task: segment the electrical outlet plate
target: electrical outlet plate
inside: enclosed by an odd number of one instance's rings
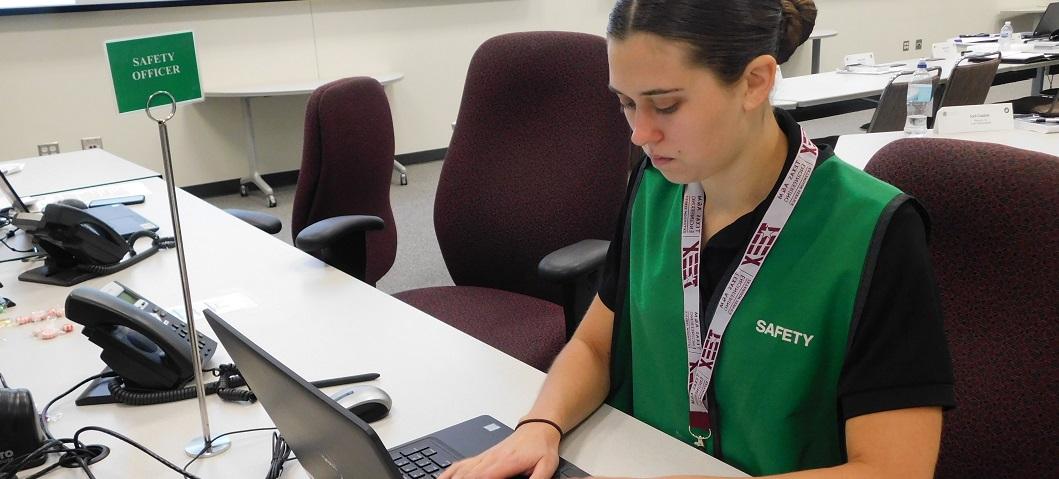
[[[81,145],[83,150],[94,149],[102,149],[103,146],[101,137],[87,137],[81,139]]]
[[[922,50],[923,46],[923,40],[921,39],[917,39],[915,42],[915,50]]]
[[[910,41],[906,40],[904,42],[903,40],[902,47],[903,51],[909,51],[910,49]]]
[[[59,142],[53,142],[38,145],[37,144],[38,156],[42,156],[56,154],[60,153]]]

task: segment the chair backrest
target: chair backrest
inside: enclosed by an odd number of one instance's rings
[[[445,262],[455,284],[496,288],[561,302],[559,289],[536,278],[537,264],[549,252],[584,239],[610,239],[614,233],[627,179],[630,131],[613,95],[608,89],[608,66],[605,39],[593,35],[565,32],[528,32],[499,35],[482,44],[471,60],[453,136],[440,175],[434,214],[435,228]]]
[[[300,231],[316,221],[341,215],[373,215],[384,219],[385,227],[381,230],[368,232],[365,239],[367,252],[364,282],[375,284],[392,266],[396,252],[396,232],[389,195],[394,157],[394,133],[390,107],[382,85],[372,77],[354,77],[335,81],[321,86],[310,97],[306,110],[303,155],[293,207],[291,235],[296,238]]]
[[[952,106],[979,105],[984,103],[1001,61],[1000,52],[994,52],[988,54],[963,58],[956,63],[941,96],[936,98],[937,108]]]
[[[914,72],[909,71],[900,73],[892,78],[883,91],[868,128],[868,133],[895,131],[900,131],[904,128],[907,115],[907,102],[908,80]],[[934,73],[932,77],[933,83],[932,91],[936,91],[941,72],[941,67],[932,67],[927,70]]]
[[[1059,223],[1054,213],[1059,210],[1059,157],[994,144],[938,139],[903,139],[886,146],[872,158],[864,169],[921,200],[931,218],[931,253],[940,293],[954,369],[957,407],[946,414],[937,478],[1059,477],[1059,374],[1059,352],[1054,331],[1059,314]]]

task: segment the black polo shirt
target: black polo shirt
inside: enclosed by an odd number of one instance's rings
[[[914,200],[909,199],[888,210],[891,215],[887,225],[885,216],[880,222],[887,227],[877,229],[873,244],[878,245],[874,268],[866,268],[864,279],[869,287],[859,300],[860,314],[851,321],[850,341],[838,385],[839,412],[843,420],[870,413],[921,406],[938,406],[951,409],[954,405],[952,366],[944,333],[940,301],[931,266],[925,213]],[[783,171],[771,193],[755,209],[719,231],[705,244],[700,256],[700,304],[705,307],[717,288],[724,288],[722,280],[730,265],[745,248],[775,194],[781,180],[793,163],[801,138],[800,126],[784,111],[776,109],[776,118],[788,139],[789,151]],[[617,311],[617,291],[626,291],[627,277],[618,277],[622,262],[627,264],[629,256],[628,245],[623,243],[632,199],[645,168],[651,168],[650,161],[645,158],[631,180],[617,230],[609,250],[599,289],[600,300],[612,311]],[[833,152],[822,148],[818,161],[833,161]]]

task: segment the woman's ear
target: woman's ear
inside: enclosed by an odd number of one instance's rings
[[[774,57],[770,55],[761,55],[752,60],[744,70],[743,79],[746,88],[743,107],[747,111],[755,110],[767,101],[775,83],[775,77],[778,66]]]

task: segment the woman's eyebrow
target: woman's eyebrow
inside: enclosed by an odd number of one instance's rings
[[[640,96],[654,96],[661,95],[683,91],[683,88],[671,88],[669,89],[653,89],[645,91],[640,93]],[[618,94],[624,94],[612,86],[608,84],[608,89],[612,92]]]

